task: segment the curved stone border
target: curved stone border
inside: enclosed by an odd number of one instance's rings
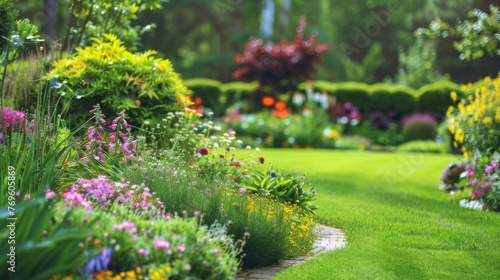
[[[239,272],[236,279],[239,280],[259,280],[270,279],[281,271],[290,266],[302,263],[322,253],[341,248],[346,246],[345,234],[338,229],[320,224],[318,225],[320,233],[320,238],[317,239],[313,245],[313,248],[311,252],[311,256],[305,256],[299,257],[289,260],[282,260],[277,264],[270,266],[251,269]]]

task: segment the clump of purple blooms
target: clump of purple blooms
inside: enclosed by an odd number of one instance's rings
[[[120,113],[112,122],[109,126],[107,124],[104,113],[103,115],[98,104],[91,111],[95,116],[95,125],[88,128],[87,131],[87,141],[85,147],[89,156],[99,161],[104,161],[103,149],[106,149],[108,153],[112,153],[122,157],[125,162],[128,162],[131,158],[136,157],[138,154],[136,150],[137,146],[137,140],[132,139],[130,126],[126,120],[125,112]],[[82,160],[89,161],[85,156]]]
[[[115,202],[122,204],[129,204],[136,209],[146,209],[153,208],[157,209],[159,214],[161,209],[165,208],[164,204],[159,198],[155,197],[156,193],[155,192],[151,193],[148,187],[136,185],[132,185],[124,180],[117,182],[110,181],[106,176],[99,176],[90,180],[82,179],[83,178],[78,179],[74,185],[64,192],[63,197],[66,201],[73,201],[75,204],[84,206],[91,211],[91,208],[89,202],[102,208],[106,208]]]
[[[8,131],[12,131],[17,128],[18,128],[20,132],[25,132],[30,133],[32,129],[26,117],[25,113],[6,107],[3,107],[0,113],[0,142],[4,142],[4,133],[7,133]]]

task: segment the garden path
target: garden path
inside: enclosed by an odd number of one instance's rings
[[[319,254],[329,251],[344,247],[346,246],[345,234],[338,229],[324,225],[319,225],[320,231],[320,238],[317,239],[313,246],[310,256],[300,257],[288,260],[283,260],[276,264],[271,266],[257,268],[246,270],[239,272],[236,279],[239,280],[261,280],[270,279],[281,271],[290,266],[299,264],[317,256]]]

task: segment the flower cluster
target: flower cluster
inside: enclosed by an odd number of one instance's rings
[[[500,77],[493,79],[486,77],[482,86],[477,88],[472,92],[471,85],[463,87],[463,91],[470,91],[466,98],[458,100],[456,94],[452,93],[451,98],[458,103],[456,107],[451,106],[448,110],[447,115],[449,118],[449,130],[454,136],[454,146],[463,145],[463,150],[466,156],[471,156],[476,149],[482,152],[492,152],[497,151],[500,147],[500,139],[496,134],[500,129]]]
[[[143,209],[154,208],[158,210],[166,208],[165,206],[159,198],[155,197],[156,193],[151,193],[148,187],[136,185],[132,185],[124,180],[117,182],[112,182],[105,176],[97,176],[99,177],[88,180],[80,178],[76,182],[65,194],[75,197],[79,197],[81,201],[90,201],[94,204],[99,206],[102,208],[106,208],[116,201],[120,204],[131,204],[132,207],[136,209]]]
[[[87,137],[88,141],[85,146],[88,154],[90,156],[96,160],[100,161],[104,161],[103,147],[104,149],[105,147],[108,153],[112,153],[120,157],[122,157],[125,162],[129,161],[133,157],[137,157],[137,140],[133,140],[130,134],[131,129],[126,120],[125,114],[123,112],[118,115],[108,127],[106,121],[100,110],[99,105],[96,105],[92,111],[95,115],[95,126],[92,126],[87,129]],[[105,132],[107,132],[109,137],[105,138]],[[112,131],[108,132],[107,129]]]

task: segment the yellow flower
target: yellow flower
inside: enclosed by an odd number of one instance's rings
[[[456,131],[455,136],[455,138],[458,143],[463,143],[464,137],[464,131],[460,128]]]
[[[457,93],[454,91],[452,91],[450,95],[451,95],[451,99],[454,101],[458,100],[457,99]]]
[[[490,117],[485,117],[483,121],[486,127],[490,127],[492,124],[492,118]]]

